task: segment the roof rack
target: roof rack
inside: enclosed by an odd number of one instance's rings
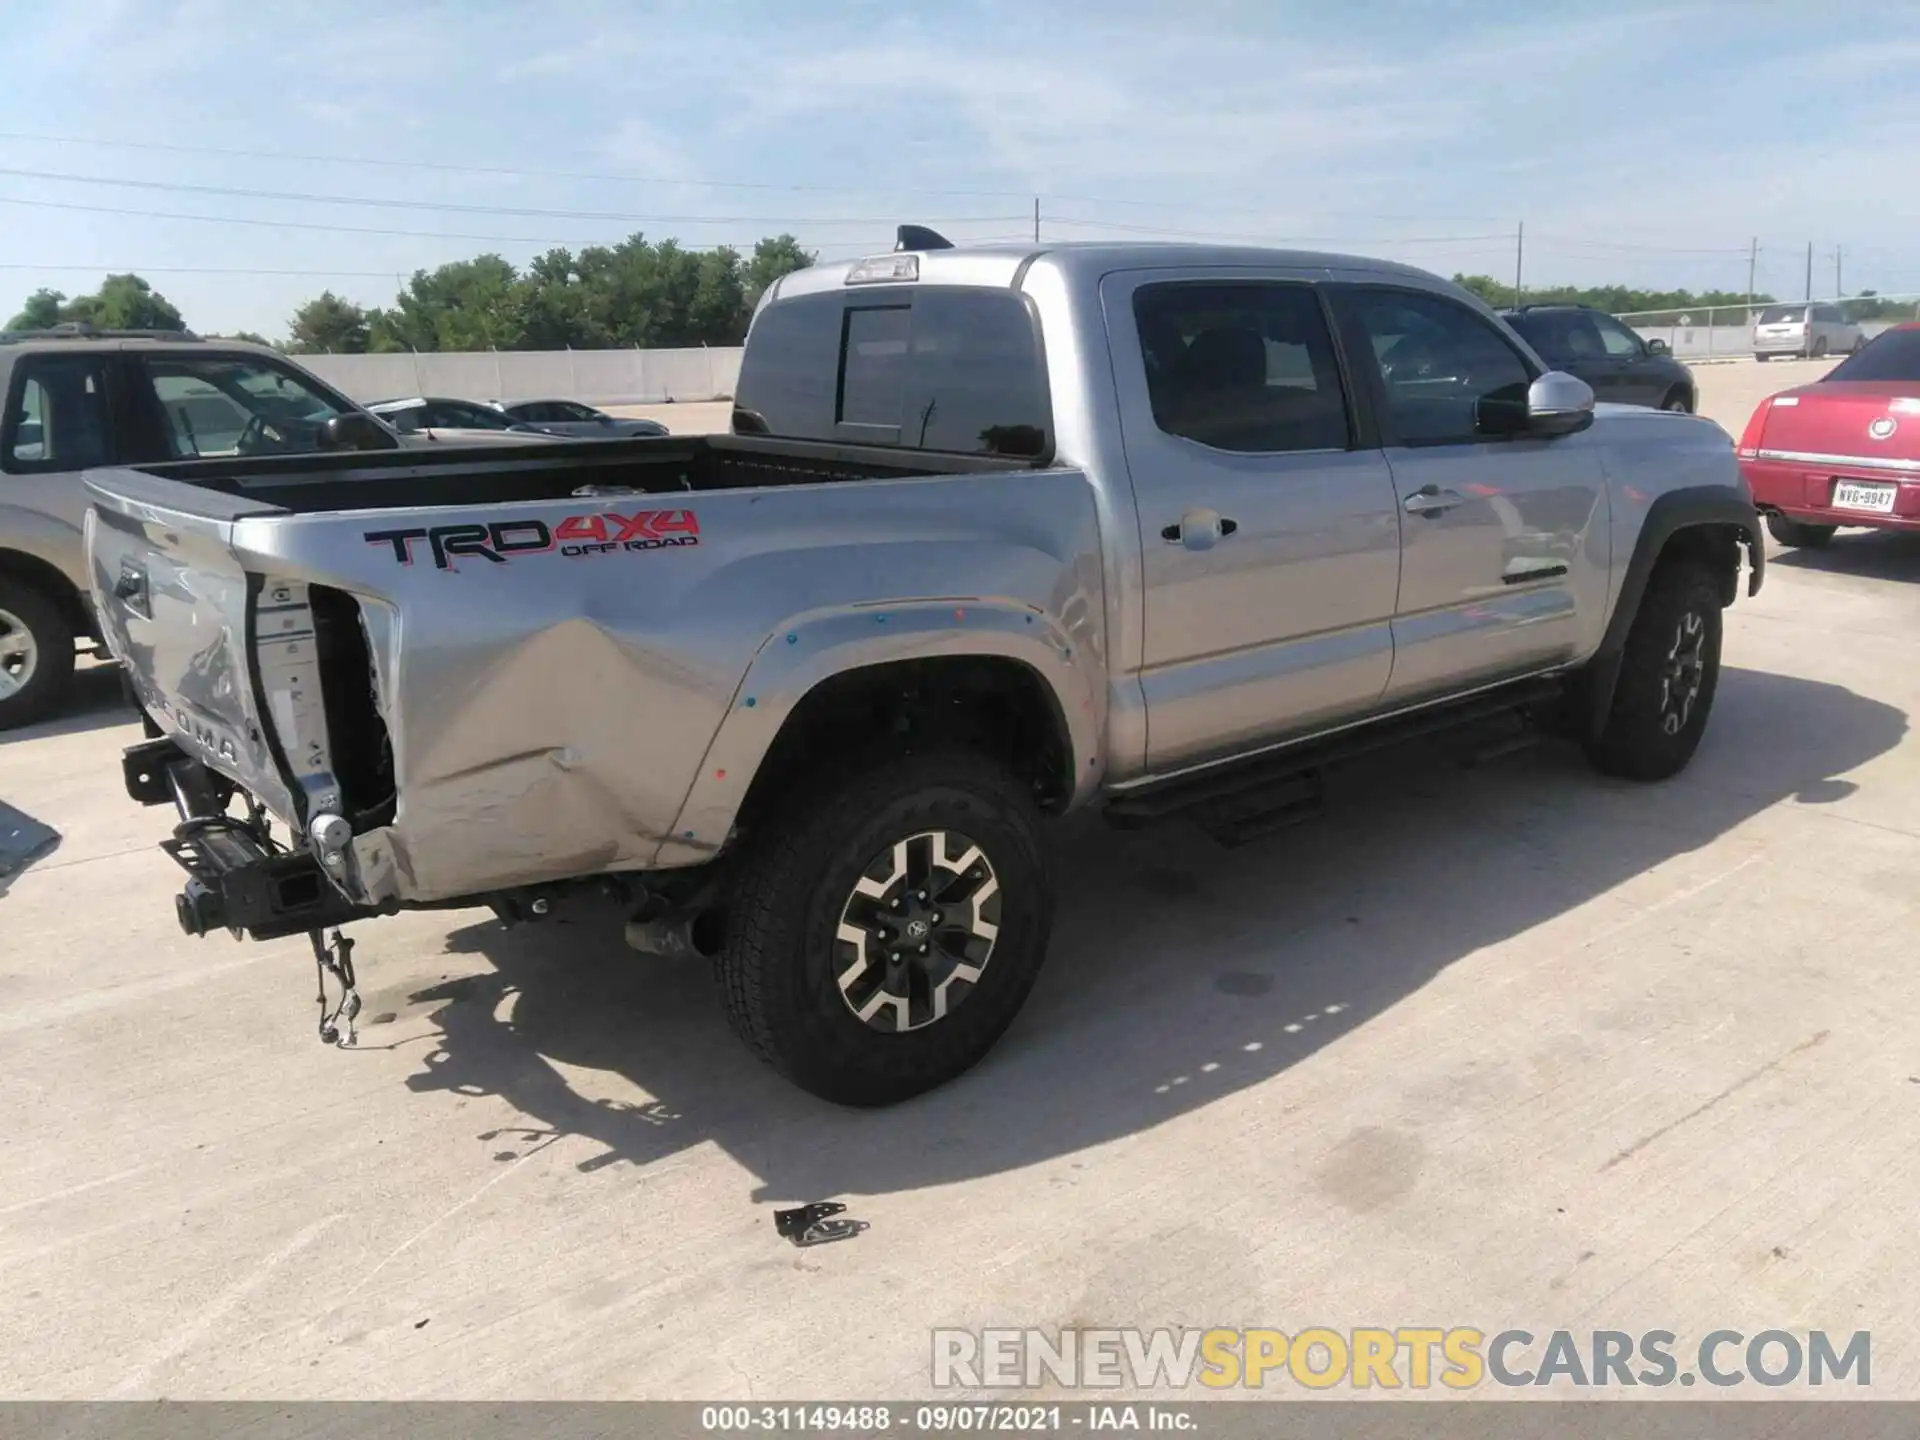
[[[201,336],[183,329],[101,329],[85,321],[72,321],[41,329],[0,332],[0,343],[16,343],[21,341],[59,339],[144,339],[175,342],[201,342]]]

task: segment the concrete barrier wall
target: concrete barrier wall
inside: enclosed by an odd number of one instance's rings
[[[570,398],[593,404],[641,404],[668,401],[703,401],[731,398],[737,381],[742,351],[738,346],[692,349],[535,352],[444,352],[352,355],[324,354],[295,356],[298,361],[361,403],[420,395],[487,401],[498,399]]]
[[[1709,327],[1702,325],[1691,326],[1634,324],[1632,328],[1644,339],[1651,340],[1657,338],[1667,343],[1677,358],[1688,360],[1720,357],[1733,358],[1751,357],[1751,327],[1743,325]],[[1875,337],[1895,321],[1863,322],[1860,328],[1868,339]]]

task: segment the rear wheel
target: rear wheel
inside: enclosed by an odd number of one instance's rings
[[[1829,341],[1824,337],[1819,337],[1813,343],[1811,354],[1813,358],[1825,358],[1829,352]]]
[[[1687,766],[1703,735],[1716,690],[1720,659],[1722,615],[1718,588],[1710,571],[1695,562],[1662,565],[1652,576],[1626,640],[1610,710],[1600,733],[1587,747],[1589,759],[1602,773],[1642,781],[1663,780]]]
[[[71,684],[75,660],[73,629],[59,606],[41,591],[15,580],[0,577],[0,731],[37,722],[54,712],[64,700]]]
[[[1037,977],[1047,947],[1053,904],[1038,811],[1027,787],[995,763],[966,752],[950,751],[885,760],[851,782],[798,795],[747,850],[733,887],[716,975],[733,1029],[760,1057],[802,1088],[833,1102],[863,1107],[896,1103],[951,1080],[979,1062],[1010,1024]]]
[[[1660,408],[1669,412],[1692,413],[1693,407],[1692,398],[1683,387],[1675,387],[1664,399]]]
[[[1768,515],[1766,519],[1767,528],[1775,540],[1781,544],[1798,548],[1823,548],[1834,538],[1837,526],[1812,524],[1796,521],[1780,515]]]

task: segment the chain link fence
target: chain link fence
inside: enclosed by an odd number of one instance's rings
[[[1679,359],[1733,359],[1755,355],[1754,330],[1757,320],[1803,316],[1812,307],[1823,325],[1855,325],[1867,340],[1894,324],[1920,319],[1920,293],[1890,296],[1846,297],[1722,306],[1698,306],[1682,309],[1614,313],[1616,318],[1627,324],[1645,340],[1661,339]],[[1844,351],[1848,346],[1829,344],[1829,349]]]

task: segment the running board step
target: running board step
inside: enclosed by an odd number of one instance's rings
[[[1549,703],[1561,695],[1564,685],[1555,677],[1502,687],[1464,700],[1429,707],[1269,751],[1262,755],[1121,793],[1108,802],[1104,815],[1119,828],[1135,828],[1160,820],[1181,818],[1209,828],[1208,817],[1221,817],[1225,831],[1249,838],[1318,814],[1324,806],[1324,770],[1359,757],[1428,736],[1457,731]],[[1475,750],[1469,763],[1482,763],[1536,742],[1530,726],[1520,725],[1515,733]],[[1251,829],[1257,819],[1264,828]]]
[[[1327,808],[1323,772],[1312,769],[1273,783],[1252,788],[1230,799],[1210,802],[1195,808],[1186,817],[1223,848],[1234,848],[1324,815]]]

